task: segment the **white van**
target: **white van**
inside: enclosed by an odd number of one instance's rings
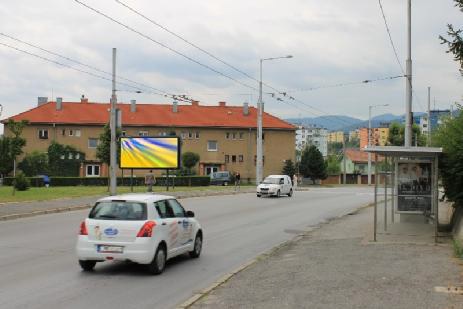
[[[274,196],[279,197],[282,195],[287,195],[291,197],[293,193],[293,189],[292,182],[289,176],[285,175],[270,175],[265,178],[263,182],[258,185],[256,191],[257,197],[266,196],[264,195],[270,196]]]

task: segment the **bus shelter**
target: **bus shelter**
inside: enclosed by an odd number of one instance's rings
[[[374,170],[375,176],[374,199],[374,205],[373,240],[377,242],[378,226],[378,199],[381,193],[379,189],[380,183],[380,177],[378,167],[378,157],[382,155],[385,169],[381,174],[383,175],[384,193],[384,206],[383,223],[384,231],[388,230],[388,218],[390,218],[390,224],[394,222],[397,213],[401,222],[409,222],[424,216],[429,219],[434,225],[434,238],[436,243],[438,240],[438,225],[439,219],[438,192],[438,160],[439,156],[442,152],[442,148],[426,147],[372,146],[374,147],[367,147],[363,150],[374,155],[375,166]],[[389,182],[391,189],[388,191]],[[390,202],[390,206],[388,210],[388,202]],[[390,216],[387,215],[390,208]]]

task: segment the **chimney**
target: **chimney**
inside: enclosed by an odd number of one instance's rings
[[[40,106],[47,103],[48,101],[48,97],[38,97],[38,106]]]
[[[225,107],[226,106],[226,102],[224,101],[220,101],[219,104],[220,107]]]
[[[244,116],[248,116],[249,114],[249,104],[248,102],[244,102],[243,105],[243,114]]]
[[[61,97],[57,97],[56,100],[56,110],[58,111],[62,110],[62,99]]]
[[[131,100],[130,103],[130,111],[133,113],[137,112],[136,111],[136,100]]]
[[[193,100],[192,102],[192,106],[199,106],[199,101],[195,101]]]
[[[88,103],[88,98],[84,98],[86,97],[83,95],[81,97],[81,103]]]
[[[173,104],[172,109],[173,113],[177,113],[178,111],[178,103],[177,101],[173,101]]]

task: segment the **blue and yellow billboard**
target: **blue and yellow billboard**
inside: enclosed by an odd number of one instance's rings
[[[178,137],[121,137],[120,167],[126,169],[178,169],[179,167],[180,149]]]

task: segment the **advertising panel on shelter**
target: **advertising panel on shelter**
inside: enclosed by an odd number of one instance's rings
[[[399,162],[398,167],[397,183],[398,197],[397,210],[400,212],[418,212],[431,211],[432,200],[431,181],[431,163]]]
[[[122,137],[121,142],[120,167],[127,169],[178,169],[179,167],[180,149],[178,137]]]

